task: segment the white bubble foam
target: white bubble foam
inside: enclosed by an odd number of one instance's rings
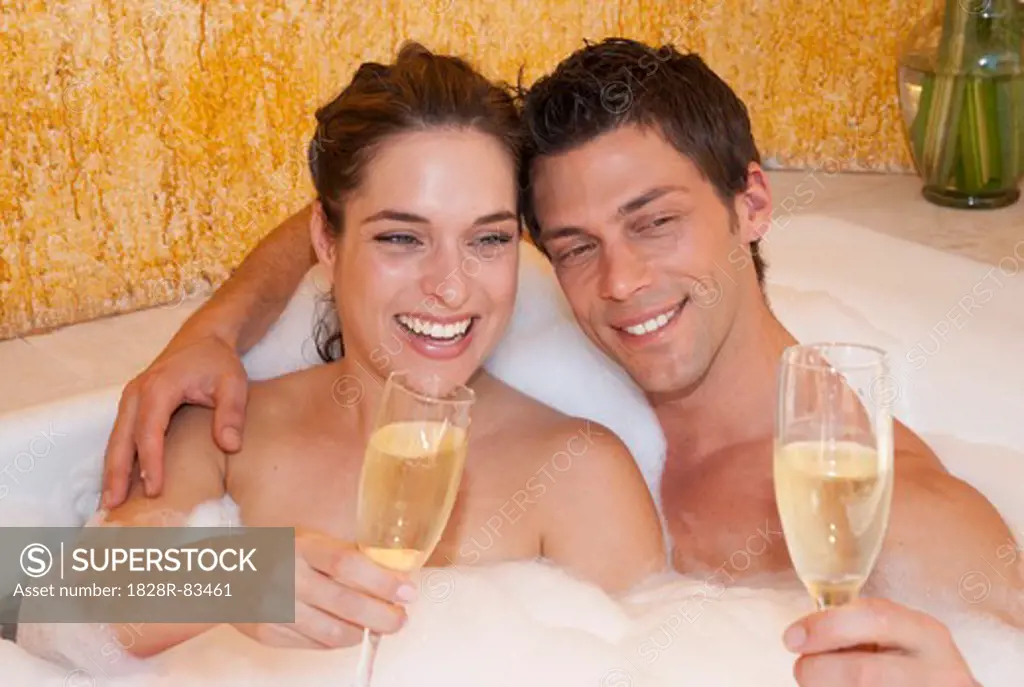
[[[529,685],[537,687],[649,687],[722,684],[738,687],[792,687],[793,656],[782,647],[781,634],[788,624],[812,609],[808,595],[798,587],[711,586],[701,578],[666,575],[619,602],[541,562],[517,562],[486,568],[429,569],[421,577],[421,599],[411,606],[408,626],[381,641],[374,687],[443,684],[447,687],[493,687]],[[5,669],[5,685],[54,687],[163,687],[173,685],[224,687],[293,684],[330,687],[350,684],[359,657],[358,647],[333,651],[282,650],[266,648],[223,626],[144,663],[147,671],[121,677],[101,660],[94,643],[74,651],[81,670],[70,685],[63,682],[72,670],[43,663],[7,641],[0,645],[0,659]],[[980,681],[988,687],[1017,686],[1024,671],[1024,635],[985,618],[958,614],[944,616]]]

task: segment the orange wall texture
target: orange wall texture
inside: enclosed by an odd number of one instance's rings
[[[894,66],[900,40],[926,9],[926,0],[887,3],[736,0],[581,2],[577,0],[379,0],[375,2],[344,0],[92,0],[0,0],[0,339],[175,300],[210,285],[215,287],[272,226],[305,203],[311,193],[303,158],[316,107],[340,90],[361,60],[388,61],[406,37],[468,57],[490,76],[514,81],[521,65],[527,84],[588,39],[618,35],[699,52],[748,102],[762,154],[776,167],[828,166],[851,171],[908,171],[912,169],[901,129]]]

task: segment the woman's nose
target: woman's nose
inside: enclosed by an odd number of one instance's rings
[[[425,294],[435,297],[449,309],[455,310],[462,306],[468,298],[469,292],[468,283],[470,279],[462,265],[461,255],[457,252],[445,249],[427,259],[428,260],[422,281],[422,287]]]

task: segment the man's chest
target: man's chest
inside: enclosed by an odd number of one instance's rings
[[[673,543],[673,565],[679,572],[700,574],[720,572],[724,582],[753,574],[772,573],[790,569],[791,565],[775,503],[770,448],[762,445],[737,447],[696,463],[668,458],[661,487],[667,527]]]

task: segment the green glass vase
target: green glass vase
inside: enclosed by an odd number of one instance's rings
[[[933,8],[909,33],[899,57],[899,95],[908,142],[918,173],[923,181],[923,197],[939,205],[961,208],[998,208],[1013,204],[1020,198],[1020,186],[1024,171],[1024,7],[1019,0],[937,0]]]

